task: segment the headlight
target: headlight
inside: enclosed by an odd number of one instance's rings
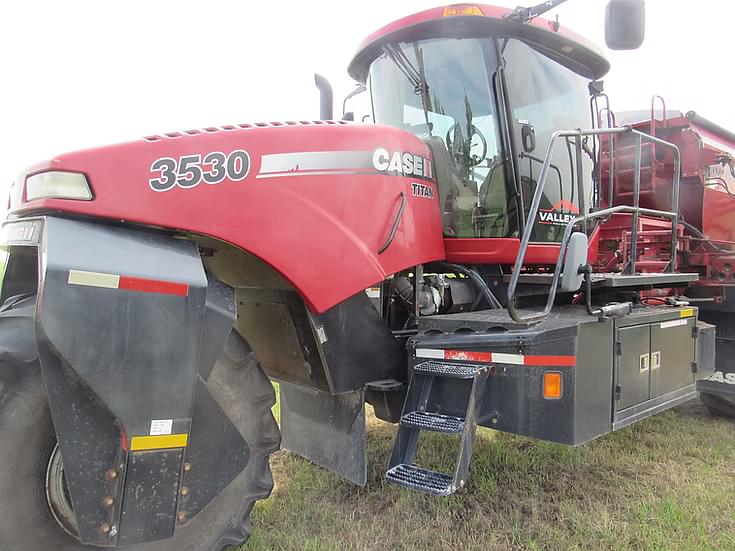
[[[26,177],[26,200],[30,201],[43,198],[58,198],[80,200],[91,200],[93,196],[85,175],[78,173],[54,171],[48,171]]]

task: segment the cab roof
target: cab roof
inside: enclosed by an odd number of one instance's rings
[[[362,83],[366,82],[371,63],[379,56],[384,44],[399,41],[408,41],[445,36],[453,37],[474,36],[485,33],[517,38],[534,45],[550,57],[586,78],[597,79],[609,72],[610,64],[599,49],[586,39],[553,21],[537,17],[525,24],[509,18],[514,10],[482,4],[455,4],[433,8],[413,14],[388,24],[370,35],[362,41],[348,68],[349,76]]]

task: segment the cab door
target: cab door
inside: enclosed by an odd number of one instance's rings
[[[510,104],[510,125],[515,158],[526,215],[539,179],[547,149],[554,131],[590,128],[588,79],[546,56],[532,44],[511,38],[500,38],[499,51],[504,69],[508,99]],[[535,229],[531,240],[539,242],[559,241],[567,222],[588,208],[592,185],[593,162],[587,154],[579,156],[574,138],[557,139],[551,153],[552,159],[538,215],[532,222]]]

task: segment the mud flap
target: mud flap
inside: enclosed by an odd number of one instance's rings
[[[281,382],[280,390],[282,447],[340,475],[356,484],[364,486],[367,479],[365,411],[364,390],[360,390],[336,395],[304,387]]]
[[[41,274],[36,315],[36,339],[51,411],[82,542],[100,545],[129,545],[171,537],[179,520],[201,509],[245,467],[249,453],[247,445],[232,424],[203,385],[227,337],[235,317],[234,290],[216,281],[208,281],[195,243],[162,235],[97,224],[49,217],[44,219],[43,237],[39,246]],[[184,463],[194,456],[201,465],[217,451],[230,460],[207,475],[190,479],[197,487],[184,489]],[[192,422],[195,415],[210,417]],[[218,449],[226,439],[227,450]],[[219,431],[207,424],[215,421]]]

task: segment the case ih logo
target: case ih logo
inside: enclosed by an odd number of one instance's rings
[[[538,223],[549,225],[566,226],[569,222],[579,215],[579,210],[577,206],[569,201],[562,199],[553,205],[551,209],[546,210],[540,209],[538,213]]]
[[[383,148],[378,148],[373,152],[372,159],[373,166],[378,171],[396,175],[400,175],[428,180],[433,180],[431,161],[424,157],[412,153],[396,151],[390,152]]]
[[[716,371],[713,375],[707,378],[706,380],[718,383],[726,384],[731,385],[735,385],[735,373],[725,373],[722,371]]]

